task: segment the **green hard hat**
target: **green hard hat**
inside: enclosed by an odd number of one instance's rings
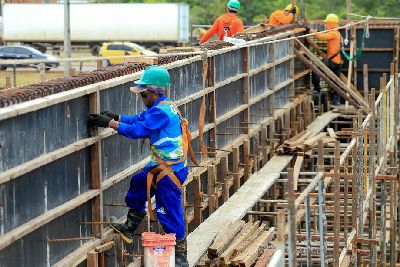
[[[227,7],[231,10],[236,11],[240,9],[240,2],[237,0],[231,0],[227,3]]]
[[[163,67],[157,66],[153,65],[155,66],[150,66],[145,69],[140,79],[134,82],[137,86],[139,84],[139,88],[133,87],[135,88],[131,88],[132,91],[137,91],[134,89],[138,89],[141,88],[140,86],[143,85],[152,85],[156,86],[165,87],[169,86],[171,84],[170,80],[170,76],[167,69]]]

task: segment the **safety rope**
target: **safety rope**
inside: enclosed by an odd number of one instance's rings
[[[349,61],[355,61],[359,59],[363,52],[366,35],[366,29],[364,29],[363,32],[361,41],[359,46],[354,56],[349,55],[344,49],[344,47],[341,47],[341,51],[344,57]]]
[[[349,61],[355,61],[359,59],[363,52],[365,41],[366,38],[369,38],[370,34],[369,33],[369,20],[371,17],[372,16],[368,16],[367,20],[365,22],[365,26],[363,32],[361,41],[359,46],[354,56],[347,54],[343,47],[341,47],[341,51],[344,57]],[[346,46],[348,43],[348,39],[347,42],[346,44],[346,39],[348,38],[347,27],[346,30],[346,38],[344,42]]]
[[[400,20],[400,18],[396,17],[381,17],[377,16],[363,15],[352,13],[346,13],[349,15],[362,18],[366,18],[380,20]]]

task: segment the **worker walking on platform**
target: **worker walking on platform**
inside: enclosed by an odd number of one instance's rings
[[[218,40],[224,40],[224,36],[230,37],[237,33],[240,33],[244,31],[243,23],[241,19],[236,16],[236,15],[240,8],[240,2],[237,0],[230,0],[227,4],[226,10],[226,14],[223,15],[217,18],[211,28],[204,34],[200,40],[200,45],[206,42],[217,33]]]
[[[157,217],[166,233],[174,233],[176,237],[176,266],[188,266],[187,257],[184,218],[181,197],[181,186],[187,178],[188,170],[186,156],[189,141],[187,131],[181,122],[185,122],[175,104],[165,96],[166,89],[170,86],[170,76],[166,68],[155,66],[147,67],[141,77],[130,90],[135,93],[140,94],[147,110],[138,115],[121,115],[106,111],[96,114],[89,114],[89,122],[100,127],[110,127],[118,131],[118,134],[132,139],[149,138],[151,150],[151,157],[150,161],[143,170],[132,176],[129,189],[126,196],[125,201],[129,209],[126,222],[122,225],[113,225],[114,230],[132,239],[134,233],[142,221],[146,213],[145,208],[146,201],[148,201],[149,217],[152,212],[150,198],[155,194],[156,202],[156,211]]]
[[[329,31],[325,33],[318,33],[312,29],[309,31],[312,33],[316,33],[314,36],[319,40],[327,41],[327,57],[324,61],[325,65],[336,75],[340,78],[341,66],[342,62],[341,51],[341,44],[342,40],[340,32],[337,28],[339,24],[339,19],[337,15],[331,13],[326,16],[325,23],[326,27]],[[315,91],[319,94],[321,89],[320,86],[320,77],[313,73],[312,81]],[[332,100],[332,105],[340,105],[341,101],[340,95],[336,92],[331,92]]]
[[[294,16],[299,15],[300,11],[298,7],[297,6],[293,6],[289,3],[284,10],[277,10],[272,13],[269,19],[268,23],[270,26],[274,26],[276,27],[290,24],[294,22],[296,17]]]

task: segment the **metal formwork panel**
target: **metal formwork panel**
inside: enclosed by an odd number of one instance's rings
[[[2,121],[0,121],[0,172],[7,170],[44,154],[65,146],[75,141],[85,138],[89,136],[87,121],[88,107],[88,98],[86,96],[68,101],[16,117]]]
[[[283,41],[275,43],[275,60],[277,60],[289,55],[290,55],[291,51],[291,44],[289,40],[285,41]]]
[[[227,79],[243,72],[243,50],[241,49],[237,49],[235,50],[229,51],[215,56],[216,76],[216,81],[219,82]]]
[[[251,105],[250,110],[250,122],[259,122],[263,121],[269,116],[271,116],[270,111],[269,113],[270,107],[270,97],[268,97]],[[248,126],[253,127],[259,126],[256,124],[251,124]]]
[[[250,98],[254,98],[261,95],[266,92],[273,89],[273,84],[271,84],[273,80],[271,76],[272,76],[272,72],[271,69],[269,69],[265,71],[262,71],[250,77]]]
[[[171,69],[169,70],[171,77],[171,81],[170,96],[171,100],[175,101],[183,98],[189,95],[199,91],[202,89],[202,85],[203,61],[195,61],[195,62]]]
[[[199,98],[194,100],[190,102],[183,105],[179,108],[181,112],[183,117],[187,119],[189,123],[189,127],[190,131],[194,132],[194,131],[198,130],[199,113],[202,103],[202,97]],[[206,102],[205,100],[206,107],[206,111],[205,115],[204,122],[207,123],[209,119],[209,115],[207,111],[209,107],[208,95],[206,95]]]
[[[288,80],[289,79],[293,77],[291,77],[290,66],[290,61],[286,61],[276,66],[275,67],[275,85],[277,85]]]
[[[273,61],[272,57],[273,53],[272,54],[273,44],[262,44],[260,45],[254,46],[250,46],[249,51],[249,67],[251,70],[265,65]]]
[[[224,114],[243,104],[243,79],[236,81],[228,84],[216,90],[217,108],[216,106],[217,117],[219,117]]]
[[[89,190],[90,164],[90,155],[88,149],[84,149],[62,158],[47,165],[41,167],[16,179],[0,185],[0,234],[4,234],[51,209],[60,205]]]
[[[248,126],[244,124],[243,123],[243,112],[240,113],[221,123],[216,127],[217,135],[217,146],[218,148],[222,148],[230,142],[239,137],[243,132],[243,128]]]
[[[290,86],[286,86],[282,88],[275,92],[274,99],[275,102],[274,103],[275,107],[281,107],[287,104],[290,100],[289,95],[290,97]]]
[[[69,212],[18,240],[6,248],[0,251],[0,267],[19,266],[51,266],[64,257],[82,245],[85,241],[77,241],[54,243],[49,243],[48,240],[62,238],[85,236],[91,237],[91,227],[87,225],[82,225],[81,222],[90,221],[92,214],[91,206],[89,202],[72,210]]]

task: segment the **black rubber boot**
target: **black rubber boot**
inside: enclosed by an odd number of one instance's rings
[[[175,267],[188,267],[189,265],[187,259],[187,243],[186,238],[182,238],[184,239],[178,239],[176,240],[175,255]]]
[[[114,230],[120,231],[119,232],[119,233],[124,235],[130,239],[132,239],[135,232],[142,221],[145,215],[145,213],[141,213],[130,209],[127,215],[127,219],[124,224],[115,225],[113,226]]]

